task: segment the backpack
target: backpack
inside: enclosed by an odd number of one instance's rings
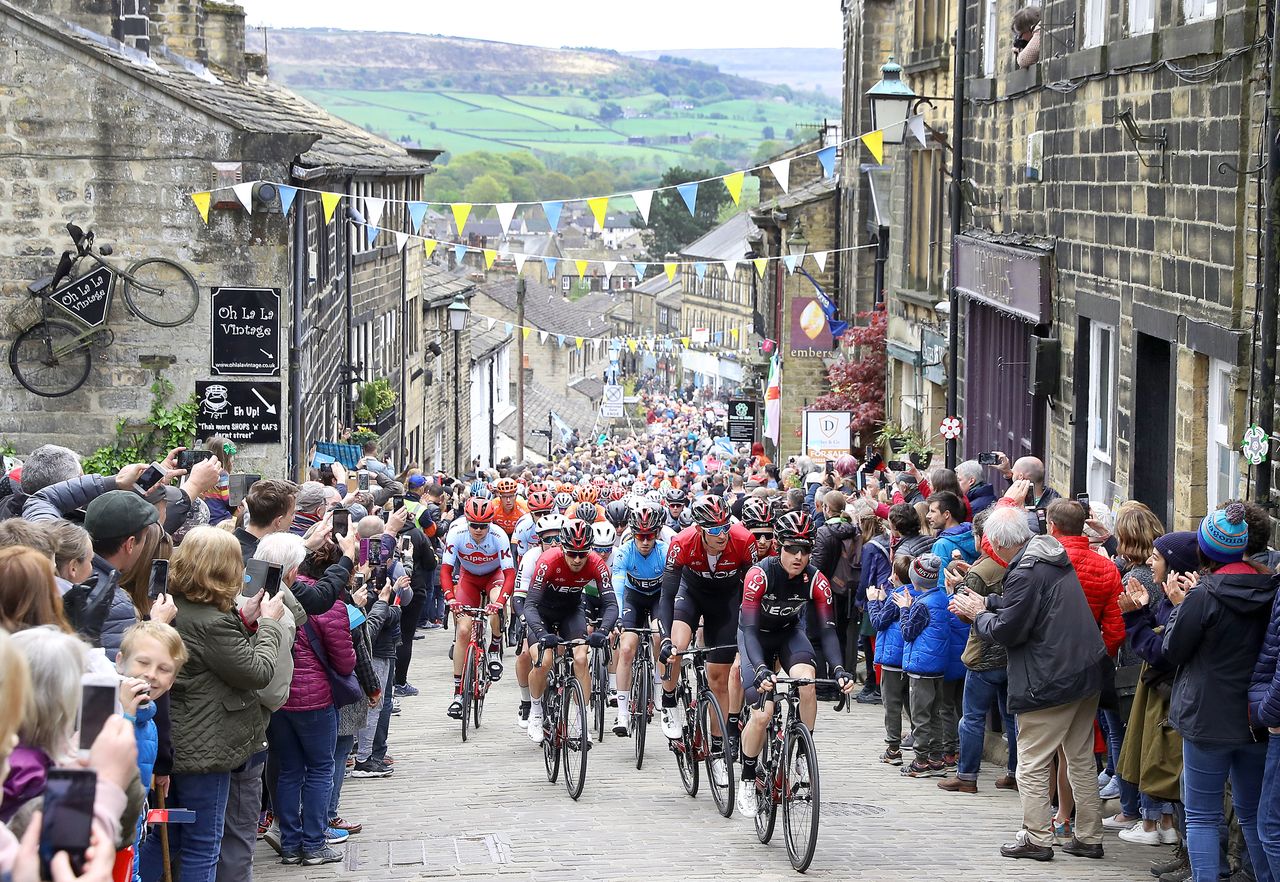
[[[102,631],[114,598],[116,583],[114,578],[109,578],[104,574],[98,574],[97,579],[72,586],[62,597],[63,609],[67,620],[79,636],[94,646],[100,646]]]
[[[836,563],[835,569],[829,581],[833,594],[837,596],[845,596],[857,589],[860,580],[861,568],[862,537],[860,531],[852,537],[841,541],[842,549],[841,554]]]

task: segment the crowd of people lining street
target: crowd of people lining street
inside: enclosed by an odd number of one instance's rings
[[[28,452],[0,483],[0,879],[40,879],[42,806],[64,767],[96,772],[88,851],[52,858],[53,880],[160,879],[167,858],[186,882],[251,880],[256,839],[263,838],[288,865],[334,863],[362,824],[342,811],[343,787],[394,775],[399,703],[445,683],[411,683],[415,636],[451,625],[466,605],[526,614],[530,644],[556,645],[543,577],[521,563],[580,558],[595,549],[597,602],[634,625],[637,607],[662,625],[661,657],[682,649],[698,628],[740,646],[739,677],[748,704],[769,690],[777,665],[807,664],[842,687],[816,695],[884,718],[883,774],[937,779],[933,799],[961,801],[984,785],[1017,793],[1022,810],[1000,852],[1010,859],[1103,858],[1105,849],[1152,847],[1152,875],[1163,881],[1280,880],[1280,607],[1268,511],[1247,501],[1228,501],[1187,531],[1168,531],[1151,509],[1132,501],[1113,508],[1060,495],[1035,456],[891,471],[880,454],[772,463],[761,446],[721,441],[722,410],[698,394],[641,388],[644,430],[561,448],[549,463],[505,463],[456,476],[394,466],[370,443],[354,469],[318,465],[302,484],[274,477],[239,486],[234,443],[216,436],[109,476],[84,474],[76,452],[50,444]],[[815,585],[800,607],[801,648],[771,638],[767,592],[798,577]],[[83,691],[96,674],[118,684],[118,704],[93,735],[78,731]],[[709,586],[734,553],[742,555],[723,621],[690,585],[704,563]],[[521,654],[513,672],[522,689],[518,720],[535,742],[542,733],[539,678]],[[740,731],[742,694],[723,702],[748,796],[759,739]],[[628,641],[617,636],[616,735],[627,737]],[[148,826],[144,809],[167,805],[195,813],[184,823]],[[662,694],[663,732],[679,735],[673,693]],[[499,630],[495,630],[491,674],[504,676]],[[578,610],[560,614],[560,638]],[[842,749],[830,735],[820,749]]]

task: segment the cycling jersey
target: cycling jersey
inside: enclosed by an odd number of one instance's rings
[[[830,586],[826,577],[810,563],[797,577],[790,577],[777,557],[771,557],[750,569],[745,580],[740,619],[741,644],[745,650],[742,666],[743,671],[755,671],[760,664],[772,666],[780,646],[790,644],[790,654],[795,656],[799,642],[793,638],[805,632],[807,606],[811,601],[814,605],[825,657],[834,664],[843,657],[836,628]],[[798,662],[782,658],[787,667]],[[804,645],[809,646],[806,636]]]
[[[634,541],[630,540],[622,545],[615,553],[611,567],[613,588],[617,597],[622,599],[624,591],[632,591],[647,595],[655,595],[661,590],[668,550],[667,543],[657,542],[649,555],[645,556],[640,553]]]
[[[518,523],[529,511],[525,502],[517,497],[513,504],[513,508],[509,511],[504,510],[501,500],[496,500],[494,504],[493,524],[501,528],[508,536],[512,536]]]
[[[618,610],[611,584],[609,571],[601,557],[593,552],[588,553],[584,566],[576,573],[569,568],[562,549],[557,547],[548,550],[539,557],[533,576],[527,587],[527,595],[522,612],[529,625],[533,639],[538,639],[548,632],[550,623],[565,620],[580,613],[584,607],[584,596],[587,586],[594,582],[597,586],[608,586],[600,591],[602,628],[610,631],[616,622]]]
[[[492,589],[501,584],[501,595],[492,602],[504,603],[514,588],[515,573],[510,544],[506,534],[499,528],[491,526],[482,540],[476,543],[465,526],[459,532],[451,530],[447,540],[440,571],[441,586],[446,599],[451,602],[455,599],[454,568],[458,567],[458,600],[466,605],[479,606],[490,596]]]
[[[736,641],[743,577],[756,562],[755,542],[751,532],[739,523],[729,527],[729,540],[718,556],[710,557],[704,547],[700,528],[695,525],[684,530],[670,543],[662,583],[659,619],[663,635],[670,636],[674,621],[679,620],[694,630],[702,623],[706,646],[728,646]],[[732,664],[737,649],[717,649],[708,655],[708,661],[715,664]]]
[[[531,513],[526,513],[515,525],[513,529],[509,534],[514,549],[517,566],[532,547],[540,545],[539,538],[536,528],[536,517]]]

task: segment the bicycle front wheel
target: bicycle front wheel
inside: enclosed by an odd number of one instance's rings
[[[776,772],[775,765],[779,760],[775,744],[776,731],[770,726],[758,760],[755,784],[755,823],[757,835],[760,842],[766,844],[770,841],[775,828],[777,807],[775,782]]]
[[[554,783],[559,775],[561,752],[560,703],[556,698],[555,687],[549,683],[543,699],[543,741],[544,763],[549,782]]]
[[[185,268],[175,262],[161,258],[149,258],[134,264],[124,275],[124,293],[127,306],[136,315],[152,325],[163,327],[172,327],[184,324],[194,316],[199,304],[199,289],[195,280]]]
[[[87,379],[91,368],[91,351],[88,341],[77,329],[66,323],[54,320],[44,320],[22,331],[10,346],[9,364],[18,382],[26,389],[36,395],[53,398],[67,395],[79,389]]]
[[[569,680],[564,691],[562,713],[565,736],[563,742],[564,779],[569,796],[576,801],[580,796],[584,787],[590,738],[590,733],[587,727],[587,710],[580,682],[574,677]]]
[[[464,666],[461,696],[462,710],[461,718],[462,732],[462,741],[466,741],[468,737],[468,728],[471,715],[475,685],[475,645],[469,645],[467,649],[466,662]]]
[[[643,763],[652,686],[652,674],[644,664],[633,665],[631,707],[632,731],[634,742],[636,768],[641,770]]]
[[[490,682],[486,665],[481,654],[475,652],[475,666],[473,670],[474,693],[472,699],[472,720],[475,730],[480,728],[485,698]]]
[[[732,816],[734,805],[734,764],[728,748],[729,742],[726,736],[726,723],[717,699],[708,689],[703,695],[698,714],[698,736],[701,742],[709,787],[718,810],[726,818]]]
[[[783,770],[784,785],[782,794],[785,836],[788,853],[793,869],[805,873],[813,858],[819,826],[820,793],[818,767],[811,733],[803,723],[797,722],[790,729],[787,736]]]
[[[687,712],[682,738],[670,742],[671,749],[675,752],[682,783],[690,797],[696,797],[699,786],[699,774],[698,759],[696,754],[695,727],[694,715]]]
[[[608,673],[604,651],[600,649],[593,649],[591,660],[591,675],[593,706],[593,725],[596,735],[596,740],[602,744],[604,738],[605,723],[608,691]]]

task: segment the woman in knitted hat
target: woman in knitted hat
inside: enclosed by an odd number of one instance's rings
[[[1168,592],[1175,605],[1164,634],[1165,660],[1178,666],[1171,697],[1168,722],[1183,737],[1183,790],[1185,797],[1188,849],[1194,881],[1211,882],[1217,878],[1219,856],[1218,829],[1223,817],[1223,798],[1228,775],[1232,783],[1232,801],[1256,871],[1269,866],[1258,836],[1257,816],[1267,749],[1266,731],[1251,729],[1247,693],[1250,676],[1260,651],[1280,578],[1245,560],[1248,538],[1244,507],[1237,502],[1204,518],[1196,535],[1200,560],[1207,572],[1185,592]]]

